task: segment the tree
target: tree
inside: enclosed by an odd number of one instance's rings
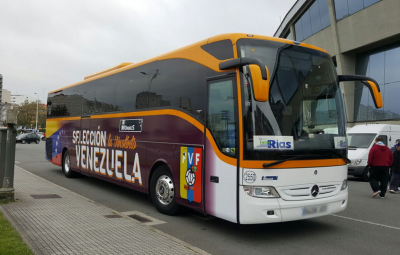
[[[36,114],[37,104],[34,102],[30,103],[26,103],[19,107],[18,110],[18,126],[22,126],[24,128],[26,125],[26,128],[34,128],[36,124]],[[47,114],[46,107],[45,105],[39,104],[38,109],[38,128],[44,128],[45,126],[46,118]]]

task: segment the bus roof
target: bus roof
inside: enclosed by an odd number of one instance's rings
[[[174,58],[180,58],[175,56],[186,51],[193,48],[199,48],[204,45],[218,41],[230,39],[233,45],[236,45],[237,40],[245,38],[250,39],[257,39],[280,42],[299,46],[309,48],[327,53],[328,55],[328,52],[318,47],[311,45],[286,39],[274,37],[241,33],[230,33],[228,34],[223,34],[215,36],[209,38],[187,46],[178,49],[161,55],[150,59],[133,64],[127,63],[123,63],[117,66],[94,74],[86,76],[83,81],[78,82],[55,90],[49,92],[49,94],[53,93],[75,86],[94,80],[104,77],[127,70],[133,68],[159,60]],[[227,61],[225,60],[220,61],[215,59],[217,63]]]

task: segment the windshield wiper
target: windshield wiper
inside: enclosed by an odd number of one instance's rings
[[[282,163],[287,161],[299,159],[312,158],[314,159],[324,157],[329,156],[333,154],[338,156],[346,161],[347,164],[351,163],[351,160],[336,151],[332,151],[332,153],[330,153],[322,155],[299,155],[289,158],[281,160],[278,160],[268,164],[266,163],[263,164],[263,168],[266,168],[274,166]]]
[[[266,168],[280,164],[287,161],[294,160],[298,159],[305,158],[315,157],[315,155],[299,155],[289,158],[281,160],[278,160],[268,164],[266,163],[263,164],[263,167]]]

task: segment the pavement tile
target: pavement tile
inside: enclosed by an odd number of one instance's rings
[[[186,254],[208,254],[203,251],[157,230],[124,216],[120,218],[107,218],[103,216],[113,214],[113,210],[74,193],[28,172],[15,165],[15,196],[18,202],[1,205],[0,208],[4,214],[16,228],[24,240],[30,247],[35,254],[160,254],[172,255]],[[32,194],[36,195],[47,194],[57,194],[62,198],[37,199],[31,198]]]

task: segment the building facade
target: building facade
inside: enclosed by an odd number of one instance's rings
[[[11,92],[9,90],[3,89],[2,89],[0,97],[1,97],[1,103],[3,104],[12,102],[11,101]]]
[[[368,89],[359,82],[347,82],[341,84],[345,99],[348,124],[350,126],[361,123],[387,123],[400,124],[400,0],[298,0],[289,11],[280,25],[274,36],[299,41],[321,47],[330,53],[337,68],[338,74],[354,74],[365,75],[373,78],[380,84],[384,105],[382,109],[375,109]]]
[[[22,95],[11,95],[11,103],[13,104],[22,105],[26,103],[29,103],[36,102],[36,99],[30,96]]]

